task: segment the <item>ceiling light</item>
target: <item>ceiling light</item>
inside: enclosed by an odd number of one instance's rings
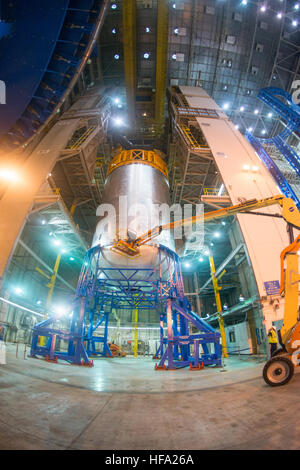
[[[20,287],[16,287],[14,290],[14,291],[17,295],[21,295],[23,292],[23,291]]]
[[[119,60],[120,56],[119,54],[115,54],[114,57],[115,60]]]
[[[185,263],[184,264],[185,267],[190,267],[190,263],[187,262]]]
[[[244,106],[241,106],[240,109],[241,113],[242,112],[245,110]]]
[[[239,125],[237,123],[235,126],[236,129],[239,129]]]
[[[265,135],[266,134],[266,130],[264,128],[261,132],[261,134]]]
[[[295,28],[298,24],[298,21],[297,20],[293,20],[292,23],[292,24]]]
[[[116,34],[116,28],[113,28],[112,30],[112,34]]]
[[[144,53],[143,57],[146,59],[149,59],[150,57],[150,53]]]
[[[280,11],[277,15],[277,18],[280,19],[282,18],[282,14]]]
[[[176,9],[176,3],[173,3],[172,7],[175,9]]]
[[[220,232],[215,232],[214,235],[215,238],[220,238],[221,235]]]
[[[260,11],[265,12],[266,10],[266,6],[264,5],[262,5],[260,9]]]
[[[272,112],[269,112],[267,116],[270,118],[273,116]]]
[[[248,171],[250,170],[250,165],[246,164],[244,165],[243,166],[243,170]]]
[[[242,5],[247,5],[247,0],[242,0]]]
[[[8,182],[16,182],[19,180],[19,176],[18,175],[15,171],[8,169],[0,169],[0,179],[2,179]]]
[[[117,10],[117,6],[114,2],[111,6],[111,9],[115,10],[116,8]]]
[[[72,257],[68,258],[71,260],[69,261],[74,261],[74,258]]]
[[[227,222],[223,221],[220,223],[224,226],[227,224],[225,223]]]
[[[224,110],[227,110],[229,107],[229,103],[224,103],[222,107],[223,107]]]
[[[201,256],[199,259],[200,262],[203,262],[204,260]]]
[[[53,241],[54,245],[59,246],[61,245],[61,241],[56,239],[56,240]]]
[[[41,223],[43,225],[47,224],[46,223],[46,220],[42,220]]]
[[[172,53],[172,59],[175,60],[176,60],[177,56],[175,52],[173,55]]]
[[[242,302],[245,300],[244,296],[241,294],[239,297],[239,301]]]
[[[174,29],[174,34],[178,35],[179,31],[179,29],[177,28]]]
[[[212,242],[211,241],[210,246],[214,246],[214,243]]]
[[[299,10],[299,4],[298,3],[294,5],[294,9]]]
[[[121,127],[124,123],[123,119],[120,117],[116,117],[115,119],[114,117],[114,121],[113,119],[115,125],[119,127],[120,125]]]
[[[259,112],[258,108],[257,110],[256,108],[254,111],[254,115],[255,113],[257,115]]]
[[[149,33],[151,31],[150,27],[146,27],[145,30],[146,33]]]
[[[250,126],[247,130],[250,132],[254,131],[253,130],[252,126],[251,128]]]

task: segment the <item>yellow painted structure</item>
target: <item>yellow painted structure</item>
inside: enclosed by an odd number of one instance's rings
[[[164,108],[166,88],[167,61],[168,45],[168,18],[169,4],[168,0],[159,0],[157,3],[157,28],[156,51],[156,81],[155,104],[155,120],[159,131],[162,130],[164,119]]]
[[[114,157],[111,162],[108,169],[107,175],[109,175],[112,171],[121,166],[136,163],[149,165],[155,168],[165,175],[166,178],[168,178],[168,170],[166,165],[162,158],[154,151],[150,151],[137,149],[138,150],[123,150]]]
[[[220,293],[221,288],[218,283],[218,279],[215,275],[216,269],[215,271],[215,266],[213,257],[210,251],[209,258],[210,268],[215,297],[218,314],[218,318],[219,324],[222,343],[222,351],[225,358],[229,357],[228,356],[226,340],[224,321],[222,314],[222,306],[221,302]],[[224,271],[223,271],[220,276],[224,275]]]
[[[124,0],[122,4],[123,38],[124,67],[125,73],[125,80],[127,104],[128,113],[131,127],[135,125],[135,100],[137,84],[137,72],[136,49],[136,34],[137,36],[136,27],[136,0]]]

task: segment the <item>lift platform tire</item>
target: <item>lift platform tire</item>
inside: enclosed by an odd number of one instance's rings
[[[283,348],[278,348],[277,351],[276,349],[272,355],[272,358],[277,356],[280,355],[286,354],[286,350]]]
[[[286,384],[290,381],[294,374],[294,366],[290,359],[281,356],[277,356],[270,359],[265,365],[263,371],[263,377],[266,383],[272,387],[281,386]]]

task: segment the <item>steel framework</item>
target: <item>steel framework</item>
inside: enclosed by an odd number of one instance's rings
[[[153,309],[159,312],[166,312],[160,314],[160,329],[161,333],[160,346],[155,356],[161,358],[155,369],[173,369],[188,366],[199,369],[206,365],[221,366],[221,357],[220,334],[193,312],[184,292],[184,287],[179,258],[173,251],[163,246],[159,246],[157,267],[142,268],[126,267],[106,267],[102,262],[103,249],[98,246],[90,249],[86,254],[73,303],[73,311],[69,328],[66,332],[52,327],[58,317],[52,317],[36,325],[33,332],[31,352],[31,357],[42,356],[55,362],[60,358],[75,364],[93,365],[89,357],[95,355],[112,356],[108,343],[108,330],[109,318],[113,310],[129,309],[136,310]],[[56,351],[56,340],[61,339],[68,341],[68,348],[67,352]],[[38,339],[41,335],[47,337],[46,346],[38,345]],[[104,336],[97,336],[96,331],[99,326],[104,324]],[[194,333],[190,333],[189,324],[200,331]],[[164,336],[164,321],[167,326],[167,337]],[[97,343],[102,343],[103,349],[97,348]]]
[[[277,165],[273,160],[264,147],[267,146],[275,146],[298,176],[300,176],[300,160],[299,156],[295,151],[286,141],[286,140],[294,131],[300,127],[300,115],[299,108],[292,101],[291,95],[287,92],[279,88],[271,87],[259,90],[258,98],[280,115],[286,123],[286,128],[277,135],[271,138],[265,139],[255,137],[248,131],[244,134],[256,151],[272,175],[281,190],[286,197],[291,197],[297,204],[300,208],[300,201],[297,195],[288,181]]]

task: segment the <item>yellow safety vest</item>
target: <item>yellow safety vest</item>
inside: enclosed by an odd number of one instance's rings
[[[268,334],[268,339],[269,343],[277,343],[277,336],[274,330],[270,330],[272,331]]]

